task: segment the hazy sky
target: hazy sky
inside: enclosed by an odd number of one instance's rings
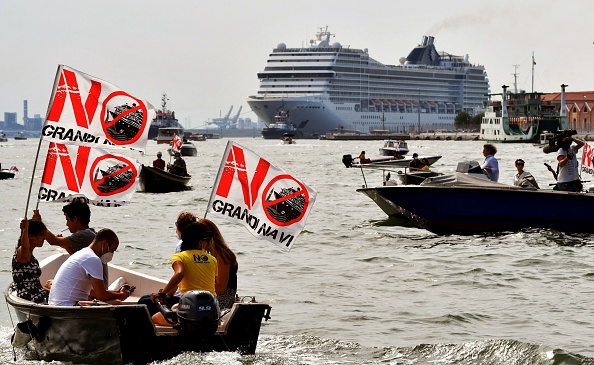
[[[353,48],[368,48],[371,57],[385,64],[395,64],[421,42],[423,34],[436,36],[436,49],[458,55],[468,54],[471,62],[485,65],[490,80],[491,92],[501,92],[501,85],[513,85],[514,65],[518,65],[518,87],[531,91],[531,59],[533,51],[536,60],[534,86],[535,91],[557,92],[561,83],[569,84],[568,91],[594,90],[594,36],[592,20],[594,1],[526,0],[506,1],[432,0],[401,1],[397,0],[360,1],[344,0],[251,0],[121,1],[3,0],[0,4],[0,121],[4,112],[18,112],[17,119],[22,123],[24,98],[29,101],[29,115],[38,114],[45,116],[58,63],[64,64],[112,83],[159,107],[162,93],[168,93],[170,105],[184,126],[203,127],[207,120],[227,113],[230,106],[234,105],[233,115],[243,105],[242,116],[257,119],[246,104],[247,97],[256,93],[258,88],[257,73],[265,67],[268,54],[281,41],[291,47],[299,47],[313,38],[318,27],[327,26],[335,36],[332,40]]]

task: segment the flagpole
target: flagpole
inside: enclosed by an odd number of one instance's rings
[[[43,139],[43,133],[41,133],[37,149],[36,156],[33,167],[27,199],[24,218],[25,217],[26,219],[28,210],[32,189],[33,182],[42,141]],[[55,78],[50,99],[46,113],[46,117],[42,129],[46,126],[49,113],[55,97],[56,89],[60,76],[62,72],[63,65],[58,65],[58,67]],[[38,209],[40,199],[38,194],[36,206],[36,209]]]
[[[218,173],[214,183],[213,182],[213,186],[207,207],[205,211],[204,218],[206,219],[207,214],[209,207],[210,207],[214,197],[216,194],[216,189],[217,185],[220,180],[223,171],[226,164],[226,160],[231,148],[233,144],[232,140],[228,140],[226,148],[222,158]]]

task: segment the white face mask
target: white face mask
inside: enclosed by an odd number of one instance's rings
[[[102,263],[106,264],[110,262],[112,260],[114,252],[108,252],[104,254],[100,257]]]

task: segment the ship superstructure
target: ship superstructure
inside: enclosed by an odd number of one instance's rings
[[[157,136],[160,128],[180,128],[183,132],[183,127],[179,123],[175,116],[175,112],[170,110],[169,109],[167,104],[169,100],[166,93],[163,93],[161,101],[161,109],[157,111],[155,117],[152,122],[150,126],[148,137],[150,139],[155,139]]]
[[[248,104],[260,119],[267,125],[271,124],[280,107],[290,113],[293,125],[305,133],[326,133],[341,127],[366,132],[382,128],[397,132],[409,132],[440,129],[449,130],[454,129],[454,118],[461,110],[473,115],[483,112],[483,104],[489,92],[489,83],[484,66],[469,63],[468,56],[457,56],[436,50],[434,37],[424,36],[421,44],[413,49],[406,58],[401,58],[399,65],[386,65],[370,57],[367,49],[352,49],[337,42],[330,43],[331,34],[326,27],[319,30],[316,37],[307,47],[289,48],[283,43],[279,44],[269,56],[265,69],[257,74],[261,84],[257,94],[248,98]]]

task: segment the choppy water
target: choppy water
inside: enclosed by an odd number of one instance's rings
[[[370,199],[354,191],[364,183],[359,170],[345,168],[341,162],[342,155],[366,150],[368,156],[377,156],[381,141],[334,141],[300,140],[293,146],[270,140],[243,138],[235,140],[315,187],[318,199],[302,234],[288,253],[265,241],[255,239],[243,226],[215,220],[239,259],[239,294],[252,296],[273,306],[271,320],[264,323],[256,355],[243,357],[233,353],[185,354],[158,364],[251,364],[255,365],[340,364],[594,364],[592,301],[594,294],[594,240],[592,235],[568,235],[548,230],[526,230],[518,233],[480,236],[438,236],[410,225],[407,221],[388,218]],[[130,206],[118,208],[92,208],[91,227],[110,227],[118,233],[121,243],[113,263],[168,279],[172,271],[168,262],[176,241],[173,223],[180,211],[189,210],[203,215],[227,139],[196,142],[200,156],[186,158],[192,178],[193,191],[160,195],[136,193]],[[1,265],[0,288],[10,283],[10,261],[18,234],[18,225],[24,211],[38,141],[31,139],[0,144],[0,161],[4,167],[17,165],[21,171],[15,179],[0,181],[0,213]],[[542,162],[552,163],[556,158],[531,145],[499,145],[500,181],[512,183],[515,158],[522,158],[542,187],[554,181]],[[445,156],[433,166],[441,172],[453,171],[458,161],[471,159],[482,161],[482,141],[409,141],[409,147],[421,155],[437,154]],[[0,323],[0,363],[13,363],[13,352],[8,340],[12,330],[10,311],[4,303]],[[60,204],[41,203],[41,214],[54,233],[66,228]],[[571,214],[571,207],[542,206],[516,209],[549,209],[552,215]],[[163,147],[150,142],[147,155],[136,158],[148,164]],[[39,260],[59,250],[47,245],[35,252]],[[380,184],[381,173],[368,172],[365,177],[370,185]],[[32,196],[38,187],[43,165],[43,157],[36,170]],[[25,353],[17,352],[18,364],[38,363],[23,360]]]

